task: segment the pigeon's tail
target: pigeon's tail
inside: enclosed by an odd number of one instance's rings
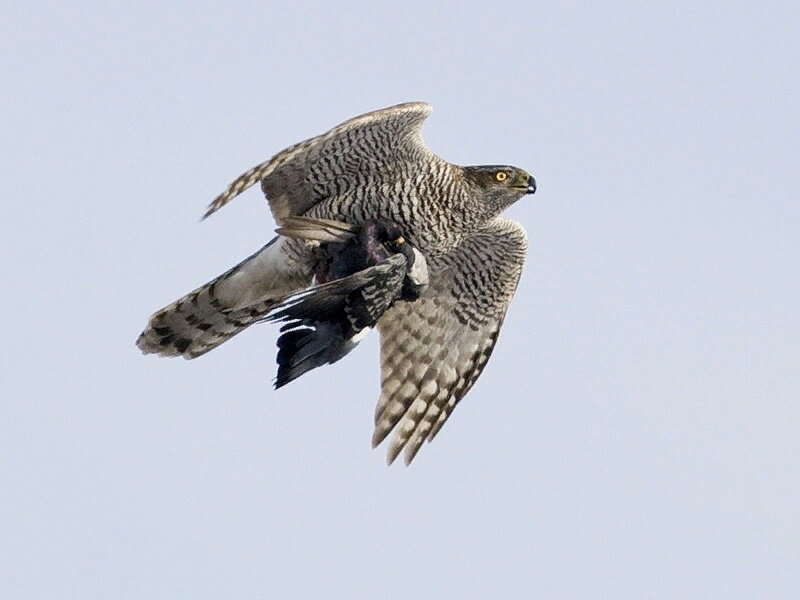
[[[143,353],[165,356],[182,356],[188,359],[195,358],[215,348],[265,316],[270,309],[291,293],[308,285],[312,276],[310,268],[302,261],[300,256],[289,251],[285,238],[276,238],[259,251],[232,269],[153,314],[137,341],[137,345]]]
[[[334,363],[346,355],[355,347],[366,332],[354,330],[352,321],[348,318],[346,306],[347,295],[361,284],[358,276],[351,276],[314,287],[290,297],[274,308],[264,321],[283,323],[278,341],[278,372],[274,387],[279,388],[309,371],[322,365]]]
[[[278,348],[277,360],[278,370],[274,388],[279,388],[317,367],[335,362],[347,354],[357,344],[346,338],[341,324],[330,322],[319,322],[311,326],[289,323],[282,328],[282,333],[277,342]]]

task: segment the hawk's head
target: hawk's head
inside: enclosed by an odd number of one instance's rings
[[[536,193],[536,180],[525,171],[516,167],[501,165],[486,165],[484,166],[471,166],[463,167],[465,178],[481,195],[485,201],[489,201],[498,213],[521,198],[523,195]]]

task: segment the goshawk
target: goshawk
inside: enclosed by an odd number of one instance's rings
[[[456,166],[434,155],[424,143],[419,130],[432,108],[426,103],[406,103],[355,117],[321,135],[292,146],[238,177],[207,209],[206,218],[252,185],[259,182],[278,226],[295,216],[342,221],[356,225],[373,218],[398,223],[410,243],[426,257],[431,283],[416,302],[398,302],[377,321],[381,344],[381,391],[376,410],[373,445],[378,445],[394,430],[387,454],[390,463],[403,451],[406,464],[412,460],[425,440],[432,440],[480,374],[490,356],[522,270],[527,247],[526,233],[518,223],[499,217],[503,210],[536,188],[535,179],[522,169],[510,166]],[[136,343],[144,353],[195,358],[212,349],[263,317],[283,299],[310,286],[314,273],[314,252],[306,242],[281,235],[227,272],[155,313]]]

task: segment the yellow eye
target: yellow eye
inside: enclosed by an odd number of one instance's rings
[[[401,236],[400,236],[393,242],[398,246],[404,243],[405,243],[405,239]]]
[[[496,175],[496,180],[500,182],[501,182],[505,181],[508,177],[507,173],[503,172],[497,172]]]

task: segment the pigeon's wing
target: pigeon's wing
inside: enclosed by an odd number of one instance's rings
[[[317,367],[336,362],[345,356],[357,345],[360,338],[359,332],[374,325],[378,317],[383,314],[400,294],[406,270],[406,259],[403,254],[394,255],[377,265],[370,267],[350,276],[324,284],[290,298],[268,315],[265,320],[282,322],[281,335],[278,340],[276,388],[281,387]]]
[[[387,457],[390,464],[404,448],[406,464],[413,459],[424,441],[433,439],[458,403],[475,382],[487,362],[495,344],[507,309],[515,292],[522,269],[527,248],[527,239],[523,228],[515,222],[497,218],[486,228],[468,238],[451,253],[428,261],[431,274],[431,285],[416,302],[397,304],[378,321],[381,340],[381,393],[376,410],[373,446],[378,445],[394,430]]]
[[[324,318],[342,309],[356,330],[374,326],[379,317],[388,309],[399,296],[407,269],[407,259],[401,254],[395,254],[378,264],[357,272],[349,276],[319,285],[289,297],[280,304],[272,308],[264,321],[304,324],[311,325],[316,321]]]
[[[401,104],[365,114],[346,121],[324,134],[296,144],[279,153],[269,160],[247,171],[232,182],[224,192],[211,202],[204,216],[209,216],[252,185],[260,182],[276,221],[280,223],[288,216],[299,215],[324,198],[340,194],[369,180],[384,177],[391,178],[395,169],[403,163],[425,160],[434,156],[421,139],[420,128],[432,109],[429,104],[417,102]]]

